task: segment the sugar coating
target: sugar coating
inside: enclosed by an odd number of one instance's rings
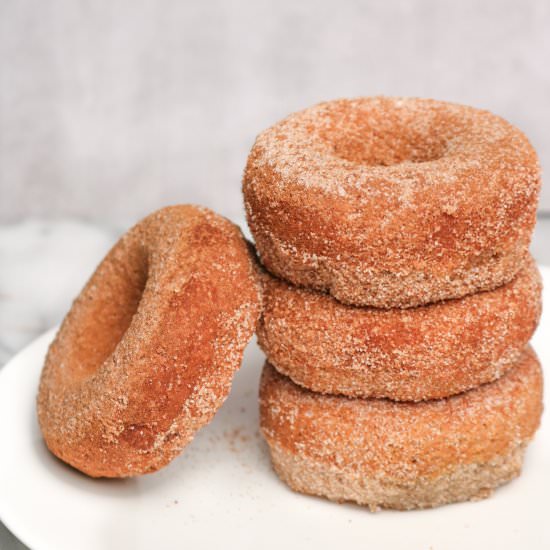
[[[267,363],[262,374],[260,390],[260,410],[261,430],[270,448],[276,472],[294,489],[340,501],[350,500],[372,508],[385,507],[404,509],[426,507],[487,496],[496,487],[516,476],[520,470],[524,448],[533,436],[539,424],[542,411],[542,371],[533,350],[528,347],[515,367],[496,381],[450,398],[417,403],[400,403],[384,399],[355,399],[317,394],[297,386]]]
[[[102,262],[72,306],[48,352],[41,378],[37,405],[39,422],[47,446],[59,458],[91,476],[124,477],[155,471],[168,463],[190,442],[197,430],[210,421],[229,393],[233,375],[240,365],[244,348],[252,336],[260,313],[261,293],[255,266],[249,254],[248,246],[236,225],[206,209],[193,206],[175,206],[162,209],[145,218],[124,235]]]
[[[478,291],[492,289],[512,279],[525,258],[534,224],[540,183],[540,171],[536,153],[523,133],[499,117],[471,107],[425,99],[376,97],[325,102],[290,116],[260,134],[251,150],[243,179],[243,190],[248,221],[262,262],[273,273],[297,285],[327,291],[343,303],[381,307],[409,307],[462,296]]]
[[[381,508],[404,510],[430,508],[454,502],[473,501],[489,497],[495,489],[520,475],[526,445],[520,445],[504,456],[499,456],[482,464],[459,465],[451,471],[433,479],[423,477],[407,483],[399,481],[366,477],[359,473],[349,473],[343,476],[337,467],[329,466],[294,454],[274,444],[270,449],[273,467],[281,479],[294,490],[301,493],[325,497],[336,502],[354,502],[367,507],[374,513]]]
[[[467,390],[498,378],[516,363],[537,326],[541,311],[542,281],[534,260],[528,257],[526,264],[512,281],[493,290],[416,308],[390,310],[343,305],[327,294],[296,287],[266,273],[262,276],[264,302],[262,314],[257,330],[258,342],[272,365],[295,382],[316,392],[347,395],[353,397],[385,397],[396,400],[411,401],[441,398]]]

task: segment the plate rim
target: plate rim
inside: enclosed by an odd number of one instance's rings
[[[32,535],[28,536],[24,529],[20,531],[18,520],[12,521],[12,517],[8,511],[8,508],[1,504],[6,502],[0,498],[0,521],[9,532],[20,542],[32,550],[56,550],[43,541],[34,541]],[[13,356],[0,370],[0,386],[6,377],[11,375],[12,369],[14,369],[13,364],[17,365],[21,358],[31,350],[43,344],[43,341],[47,341],[46,350],[53,340],[59,328],[59,324],[52,327],[39,335]],[[6,372],[11,373],[6,376]],[[38,379],[36,385],[38,389]]]

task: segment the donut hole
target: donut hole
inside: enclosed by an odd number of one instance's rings
[[[447,147],[445,136],[448,131],[447,125],[435,113],[427,111],[425,119],[415,114],[414,119],[409,112],[401,108],[369,109],[349,108],[330,113],[332,119],[322,133],[322,137],[330,145],[335,156],[354,163],[370,166],[390,166],[407,162],[414,163],[430,162],[440,159],[445,153]]]
[[[339,157],[354,163],[370,166],[391,166],[406,162],[421,163],[438,160],[443,156],[445,149],[445,144],[436,140],[424,139],[420,137],[409,139],[404,136],[398,136],[389,134],[381,135],[377,131],[365,132],[360,135],[350,135],[342,136],[334,142],[334,153]]]
[[[95,373],[98,369],[112,354],[130,326],[139,306],[148,278],[148,253],[140,247],[126,252],[124,260],[119,259],[108,267],[105,261],[92,278],[101,283],[90,286],[81,298],[83,307],[79,308],[79,318],[73,326],[78,326],[78,332],[71,345],[71,362],[75,367],[71,374],[73,382],[79,382]]]

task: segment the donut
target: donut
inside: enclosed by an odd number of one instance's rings
[[[495,288],[511,280],[525,261],[534,224],[541,180],[537,155],[524,134],[503,119],[488,112],[461,105],[425,99],[376,97],[329,101],[294,114],[259,134],[250,153],[242,182],[247,218],[261,261],[270,272],[299,286],[326,291],[343,303],[384,308],[417,306]]]
[[[498,378],[517,362],[539,321],[541,310],[541,278],[533,258],[529,260],[512,281],[493,290],[474,294],[461,298],[410,309],[392,309],[362,308],[341,304],[329,295],[296,287],[266,274],[263,278],[264,290],[264,307],[257,331],[259,344],[274,367],[296,383],[316,392],[361,397],[384,397],[396,400],[413,401],[439,398],[462,392]]]
[[[534,352],[528,348],[515,367],[496,381],[450,398],[417,403],[403,403],[382,399],[357,399],[317,394],[296,385],[267,363],[262,374],[260,393],[261,430],[268,444],[274,468],[281,479],[297,492],[326,497],[334,502],[350,501],[369,506],[373,510],[380,508],[408,509],[432,507],[454,502],[479,499],[489,496],[494,489],[519,475],[526,446],[539,425],[542,408],[542,373]]]
[[[239,229],[229,221],[204,208],[183,205],[164,208],[146,217],[125,234],[106,256],[73,304],[48,351],[40,382],[37,403],[38,420],[47,447],[58,458],[92,477],[128,477],[155,471],[167,464],[190,442],[197,430],[209,422],[228,394],[233,376],[240,365],[244,348],[254,332],[261,308],[261,298],[256,269]]]

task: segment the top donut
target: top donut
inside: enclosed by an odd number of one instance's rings
[[[291,115],[260,134],[249,155],[244,177],[243,190],[248,221],[262,261],[269,271],[297,285],[330,292],[336,299],[348,304],[381,307],[411,307],[492,289],[511,280],[524,263],[534,225],[540,182],[538,157],[525,135],[505,120],[484,110],[427,99],[375,97],[329,101]]]

